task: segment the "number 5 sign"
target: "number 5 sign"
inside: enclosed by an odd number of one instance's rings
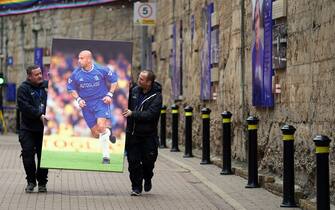
[[[156,3],[146,3],[136,2],[134,5],[134,24],[137,25],[146,25],[150,26],[155,25],[156,21]]]

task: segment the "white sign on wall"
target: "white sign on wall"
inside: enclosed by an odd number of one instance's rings
[[[134,24],[137,25],[144,25],[151,26],[155,25],[156,21],[156,3],[145,3],[138,2],[134,3]]]

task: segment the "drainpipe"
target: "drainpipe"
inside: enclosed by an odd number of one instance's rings
[[[240,61],[241,66],[240,83],[240,93],[241,97],[240,98],[241,102],[242,114],[242,120],[241,118],[242,125],[245,123],[243,123],[247,116],[245,101],[245,36],[244,26],[245,20],[245,8],[244,0],[240,0],[241,12],[241,20],[240,24],[241,32],[241,57]],[[242,139],[245,139],[247,136],[247,131],[246,129],[242,129]],[[248,148],[249,146],[248,141],[244,141],[245,143],[245,149],[244,154],[247,154],[248,152]]]
[[[244,25],[245,21],[244,16],[245,15],[244,0],[240,0],[241,10],[241,26],[240,24],[241,30],[241,60],[240,58],[241,66],[240,83],[241,99],[240,97],[242,109],[242,121],[246,118],[245,99],[245,40],[244,35],[245,37]]]

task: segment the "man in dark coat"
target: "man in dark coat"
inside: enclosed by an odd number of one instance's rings
[[[144,179],[144,191],[149,192],[152,187],[152,181],[154,165],[158,154],[158,139],[157,128],[160,115],[160,111],[162,104],[161,85],[155,81],[155,74],[150,70],[142,70],[139,75],[138,79],[137,86],[132,88],[130,92],[129,99],[128,109],[124,111],[123,115],[127,118],[127,130],[126,147],[127,157],[129,165],[128,169],[130,174],[130,178],[132,185],[132,190],[131,195],[136,196],[140,195],[142,191],[142,184]]]
[[[21,118],[19,134],[19,139],[22,149],[22,156],[24,168],[26,173],[27,185],[25,189],[27,193],[33,192],[36,185],[36,179],[38,182],[38,192],[46,192],[47,190],[46,186],[48,170],[40,168],[41,155],[44,124],[47,120],[45,115],[47,96],[47,81],[43,80],[41,68],[35,64],[26,68],[27,77],[26,81],[23,82],[18,89],[17,98],[17,102],[18,108],[21,114]],[[37,154],[38,161],[36,168],[35,159],[35,154]]]

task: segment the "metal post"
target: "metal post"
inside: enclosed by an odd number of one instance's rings
[[[246,188],[255,188],[259,187],[258,180],[258,172],[257,153],[257,125],[259,120],[255,117],[251,116],[249,116],[247,120],[248,126],[248,138],[249,144],[248,157],[248,182],[246,186]]]
[[[211,163],[210,158],[210,114],[211,110],[208,108],[203,108],[201,109],[203,125],[203,129],[202,150],[202,160],[200,164],[209,164]]]
[[[178,109],[179,109],[178,105],[174,104],[171,106],[172,112],[172,146],[170,151],[173,152],[178,152],[180,151],[178,147],[178,127],[179,117],[179,113]]]
[[[160,123],[160,148],[167,148],[166,143],[166,110],[167,108],[164,104],[161,108]]]
[[[330,204],[329,183],[329,145],[331,140],[326,136],[321,135],[317,135],[313,140],[315,142],[316,150],[315,149],[316,157],[316,166],[317,174],[316,172],[317,204],[317,210],[329,210],[330,208]]]
[[[223,119],[222,120],[222,157],[222,170],[220,174],[223,175],[225,175],[232,174],[231,165],[231,118],[232,114],[228,111],[224,111],[221,115]]]
[[[187,106],[184,108],[185,114],[185,149],[184,158],[193,157],[192,152],[192,115],[193,109],[191,106]]]
[[[297,207],[294,195],[295,195],[294,184],[295,186],[294,169],[294,134],[296,130],[293,126],[289,125],[284,125],[281,129],[283,133],[283,142],[284,146],[283,151],[283,171],[284,169],[283,176],[283,200],[281,205],[279,206],[284,207]]]

